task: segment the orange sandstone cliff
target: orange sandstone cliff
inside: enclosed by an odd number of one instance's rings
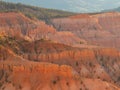
[[[116,48],[120,49],[119,43],[120,45],[120,39],[119,35],[120,31],[120,13],[118,12],[110,12],[108,13],[93,14],[89,15],[91,14],[84,14],[76,15],[64,18],[52,19],[51,21],[54,27],[59,31],[69,31],[73,33],[79,37],[85,40],[89,43],[95,45],[106,47],[109,47]]]
[[[44,21],[32,20],[26,17],[20,13],[11,12],[7,13],[0,13],[0,90],[120,90],[120,74],[119,70],[120,66],[120,52],[115,48],[120,48],[116,45],[113,49],[111,45],[105,47],[101,47],[110,40],[107,39],[114,35],[107,29],[109,28],[103,25],[106,25],[101,23],[105,20],[103,18],[112,18],[119,17],[119,14],[108,13],[108,17],[106,13],[101,15],[97,14],[98,15],[87,15],[85,14],[52,20],[53,26],[47,25]],[[98,46],[100,40],[106,40],[100,46]],[[115,28],[119,27],[117,19],[115,19],[117,24]],[[118,38],[115,37],[115,40],[118,40]],[[119,29],[115,29],[118,31],[119,33]],[[77,47],[71,47],[73,46],[79,46]],[[106,23],[110,20],[106,21],[105,19]],[[114,24],[109,23],[114,26]],[[108,27],[111,28],[112,26]]]

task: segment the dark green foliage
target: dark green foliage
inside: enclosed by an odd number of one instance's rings
[[[120,7],[113,9],[103,10],[103,12],[120,12]]]
[[[120,7],[117,8],[112,11],[116,11],[120,12]]]
[[[120,82],[120,78],[119,76],[117,81]]]
[[[25,5],[19,3],[17,4],[9,3],[1,1],[0,2],[0,12],[21,12],[30,18],[37,18],[37,19],[46,21],[46,23],[49,23],[49,20],[52,18],[57,18],[69,16],[74,14],[76,13],[74,13],[63,11],[58,10],[48,9],[37,7]]]
[[[18,40],[13,37],[7,37],[8,36],[0,37],[0,45],[4,46],[11,49],[14,53],[19,54],[25,52],[26,50],[25,51],[22,44],[23,42],[24,44],[28,42],[26,40]],[[18,50],[21,49],[21,51]],[[23,51],[21,52],[21,51]]]

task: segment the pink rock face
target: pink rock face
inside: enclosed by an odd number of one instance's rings
[[[119,62],[120,54],[119,54],[119,51],[117,51],[116,49],[111,49],[111,48],[96,48],[96,49],[84,49],[84,48],[75,48],[67,45],[61,44],[60,43],[56,43],[48,40],[38,40],[39,41],[29,42],[29,41],[20,41],[19,42],[17,40],[14,40],[12,41],[12,39],[9,40],[8,38],[8,41],[10,41],[10,42],[7,43],[6,41],[6,45],[5,45],[7,49],[5,49],[6,51],[4,51],[4,49],[1,49],[1,55],[4,56],[5,59],[4,59],[4,61],[9,61],[9,58],[10,60],[19,60],[20,59],[20,57],[26,60],[26,59],[30,61],[35,61],[35,62],[49,62],[49,63],[54,63],[59,65],[68,65],[71,66],[81,77],[84,77],[84,78],[100,79],[106,81],[114,83],[114,81],[118,80],[119,77],[119,67],[118,66],[120,65],[120,61]],[[9,55],[9,52],[8,51],[10,51],[10,50],[14,51],[12,52],[13,54],[12,54],[13,56],[11,56],[11,54]],[[14,56],[17,56],[13,52],[15,52],[18,55],[20,56],[19,58],[16,58]],[[11,43],[12,45],[14,44],[15,46],[12,46],[12,47],[9,45],[10,42],[13,42]],[[111,68],[112,65],[114,65],[114,68]],[[119,82],[117,81],[117,85],[119,85]],[[3,54],[2,52],[4,52]],[[12,57],[10,58],[10,56]]]
[[[20,61],[19,64],[12,62],[13,63],[6,62],[2,62],[0,63],[1,81],[3,81],[4,82],[0,88],[1,90],[4,87],[5,90],[11,89],[12,90],[53,90],[51,89],[57,90],[61,89],[62,90],[78,90],[82,89],[97,90],[106,90],[107,87],[110,90],[119,90],[119,88],[118,88],[112,84],[105,82],[101,80],[95,79],[88,79],[79,77],[77,73],[70,67],[66,65],[59,66],[55,64],[45,63],[39,63]],[[101,87],[101,89],[98,88]],[[6,81],[3,80],[5,79]],[[7,72],[4,72],[5,71]]]
[[[107,90],[105,89],[112,90],[120,90],[119,88],[118,88],[120,84],[119,79],[120,79],[119,75],[120,75],[119,71],[120,61],[120,53],[117,49],[98,47],[91,48],[84,39],[88,40],[89,44],[94,39],[98,43],[101,38],[105,40],[113,34],[108,31],[103,29],[104,23],[102,26],[102,19],[99,20],[99,18],[103,18],[105,14],[99,15],[88,15],[84,14],[62,19],[54,19],[53,22],[55,26],[65,31],[56,31],[56,29],[42,21],[32,20],[26,17],[22,13],[17,13],[11,12],[13,13],[1,13],[0,16],[0,90],[4,89],[5,90],[89,90]],[[108,13],[106,15],[111,17],[114,14]],[[72,46],[80,46],[81,48],[70,47]],[[70,45],[64,45],[68,43]],[[115,14],[115,16],[120,14]],[[78,38],[82,37],[83,39]],[[115,22],[118,23],[118,21]]]
[[[21,37],[26,39],[29,40],[33,40],[31,41],[43,39],[51,40],[62,43],[70,45],[73,45],[80,44],[80,42],[84,44],[86,44],[86,41],[82,39],[81,39],[72,33],[70,32],[57,32],[55,28],[52,27],[54,26],[47,25],[45,22],[36,20],[32,20],[26,17],[22,14],[20,13],[11,12],[7,13],[0,13],[0,32],[2,33],[6,33],[8,35],[13,37],[14,36],[20,39]]]
[[[120,31],[120,13],[115,12],[113,13],[104,13],[93,15],[79,15],[66,18],[54,19],[52,21],[53,25],[55,26],[57,30],[62,31],[69,31],[73,33],[81,38],[86,40],[89,43],[94,45],[98,45],[106,47],[111,47],[120,48],[119,43],[120,45],[120,39],[119,35]]]

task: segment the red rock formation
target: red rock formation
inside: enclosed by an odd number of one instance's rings
[[[21,64],[14,64],[14,62],[11,63],[3,62],[0,63],[0,71],[2,74],[0,75],[1,83],[2,83],[0,89],[2,89],[4,87],[5,90],[7,89],[16,90],[59,90],[57,89],[66,90],[79,90],[83,89],[96,90],[106,90],[106,88],[110,90],[119,90],[119,88],[118,88],[112,84],[110,84],[110,83],[95,79],[90,79],[80,78],[76,72],[70,67],[65,65],[59,66],[54,64],[46,63],[42,63],[24,62],[22,60]],[[100,89],[98,88],[101,87]]]
[[[9,39],[7,40],[13,43],[9,44],[9,42],[6,42],[5,46],[17,54],[25,59],[27,59],[31,61],[44,62],[54,63],[60,65],[69,65],[71,66],[78,72],[81,77],[94,78],[105,80],[113,83],[113,82],[118,80],[119,76],[119,71],[118,67],[120,62],[119,63],[120,56],[119,51],[115,50],[117,49],[105,48],[88,49],[80,48],[74,48],[70,46],[65,45],[57,43],[47,40],[40,40],[32,42],[26,41],[19,41],[10,39],[12,40],[10,41]],[[110,68],[113,63],[114,63],[115,68]],[[13,48],[11,45],[15,45],[16,48]],[[114,79],[113,76],[115,73],[116,77]],[[117,68],[116,66],[117,64]],[[108,63],[110,64],[107,64]],[[118,84],[119,86],[119,83]]]
[[[99,41],[102,36],[102,39],[110,37],[112,34],[106,30],[102,30],[104,25],[100,24],[98,19],[99,15],[95,16],[95,15],[90,16],[88,15],[79,15],[67,18],[62,19],[58,19],[57,24],[54,20],[56,26],[62,29],[60,30],[68,29],[68,31],[62,32],[58,32],[51,26],[45,24],[44,22],[31,20],[27,18],[23,15],[19,13],[0,13],[0,19],[2,23],[0,23],[0,27],[2,35],[0,33],[0,89],[10,90],[59,90],[57,89],[66,90],[82,90],[86,89],[93,90],[107,90],[105,89],[112,90],[120,90],[114,85],[120,85],[119,79],[120,79],[119,75],[120,75],[119,71],[120,65],[120,52],[115,49],[107,48],[102,48],[98,47],[87,49],[89,48],[76,48],[66,45],[58,43],[59,42],[63,43],[76,45],[79,43],[86,44],[86,41],[82,40],[75,36],[75,34],[79,36],[83,37],[90,42],[95,36],[93,35],[97,35],[97,38],[94,39]],[[70,33],[71,29],[74,34]],[[103,35],[107,35],[104,38]],[[72,25],[74,27],[74,31],[73,29]],[[86,33],[89,31],[91,33]],[[80,29],[82,26],[82,30]],[[54,40],[52,41],[48,39]],[[72,24],[71,22],[72,19]]]
[[[86,45],[86,41],[79,38],[72,33],[70,32],[57,32],[56,29],[53,28],[53,26],[47,25],[45,22],[36,20],[32,20],[26,17],[22,14],[20,13],[11,12],[7,13],[0,13],[0,32],[3,32],[10,36],[14,36],[18,38],[24,38],[28,40],[33,40],[31,41],[35,40],[46,39],[54,40],[54,41],[66,44],[74,44],[72,45],[80,44],[80,42],[84,44],[85,43]]]
[[[114,12],[112,13],[104,13],[92,15],[83,14],[75,16],[65,18],[53,19],[52,22],[54,26],[57,30],[62,31],[70,31],[81,38],[85,39],[88,43],[95,45],[98,45],[106,47],[112,47],[119,48],[120,50],[120,45],[119,47],[120,41],[119,43],[120,39],[119,35],[120,31],[120,21],[119,23],[120,19],[120,13]]]
[[[14,58],[14,53],[5,47],[4,47],[0,45],[0,61],[8,60],[9,59]]]

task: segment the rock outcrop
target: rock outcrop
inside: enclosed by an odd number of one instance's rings
[[[0,90],[89,90],[116,90],[120,90],[118,87],[120,87],[120,70],[119,72],[120,66],[120,51],[114,48],[109,48],[94,46],[99,44],[103,46],[108,40],[111,36],[115,36],[119,37],[118,34],[113,31],[107,29],[114,27],[114,23],[111,24],[110,23],[109,20],[113,20],[115,19],[111,19],[119,16],[119,12],[114,15],[113,13],[108,13],[109,18],[103,25],[104,16],[106,20],[106,14],[89,15],[85,14],[73,16],[66,18],[54,19],[52,22],[54,27],[46,24],[45,22],[36,20],[32,20],[26,17],[22,13],[17,13],[11,12],[13,13],[1,13],[0,16]],[[115,20],[115,28],[119,27],[118,18]],[[112,26],[106,27],[107,22]],[[98,43],[103,39],[105,43]],[[55,27],[62,31],[56,31]],[[82,48],[74,47],[71,46],[79,46]],[[119,40],[116,37],[112,39]],[[92,45],[90,46],[86,41]],[[115,29],[118,31],[119,33],[119,29]],[[104,46],[108,47],[107,44]],[[82,38],[81,40],[78,36]],[[111,45],[108,46],[111,47],[113,46]],[[115,46],[116,48],[120,47]]]
[[[40,63],[26,62],[22,61],[21,63],[17,64],[13,62],[12,63],[2,62],[0,64],[0,89],[9,90],[60,90],[82,90],[86,89],[93,90],[107,90],[105,89],[114,90],[119,90],[119,88],[118,88],[112,84],[111,84],[107,82],[102,81],[98,79],[92,79],[80,78],[76,72],[70,67],[65,65],[59,66],[54,64],[46,63]],[[99,88],[100,87],[102,88]]]
[[[54,63],[60,65],[68,65],[74,68],[75,71],[82,77],[96,79],[100,79],[104,81],[106,81],[117,84],[118,85],[120,84],[118,80],[119,78],[119,70],[120,64],[119,66],[120,60],[120,52],[115,49],[109,48],[96,48],[92,49],[82,48],[77,48],[62,44],[47,40],[39,40],[31,42],[26,40],[18,41],[15,39],[9,37],[5,37],[3,42],[1,39],[1,42],[3,46],[4,46],[18,55],[23,58],[30,61],[41,62],[45,62]],[[8,58],[9,55],[5,57],[6,58]],[[114,67],[110,67],[113,65],[114,63]],[[3,50],[1,53],[4,52]],[[1,55],[3,56],[2,53]],[[113,77],[114,76],[116,77]]]
[[[24,16],[22,13],[9,12],[7,13],[0,13],[0,32],[2,33],[6,33],[8,35],[13,37],[13,36],[20,39],[21,37],[26,39],[27,40],[31,40],[31,41],[43,39],[54,40],[54,41],[70,45],[74,44],[72,45],[80,44],[81,41],[82,44],[86,44],[87,42],[85,40],[81,39],[72,33],[70,32],[57,32],[55,28],[53,28],[52,24],[51,26],[46,24],[45,22],[36,20],[32,20]]]
[[[111,47],[120,49],[120,45],[119,47],[120,41],[119,43],[120,39],[119,35],[120,31],[120,21],[119,23],[120,19],[120,13],[116,12],[112,12],[108,13],[94,14],[91,15],[87,14],[82,14],[78,15],[65,18],[63,18],[55,19],[51,20],[53,25],[57,30],[62,31],[69,31],[73,33],[81,38],[86,40],[89,43],[95,45],[106,47]]]

